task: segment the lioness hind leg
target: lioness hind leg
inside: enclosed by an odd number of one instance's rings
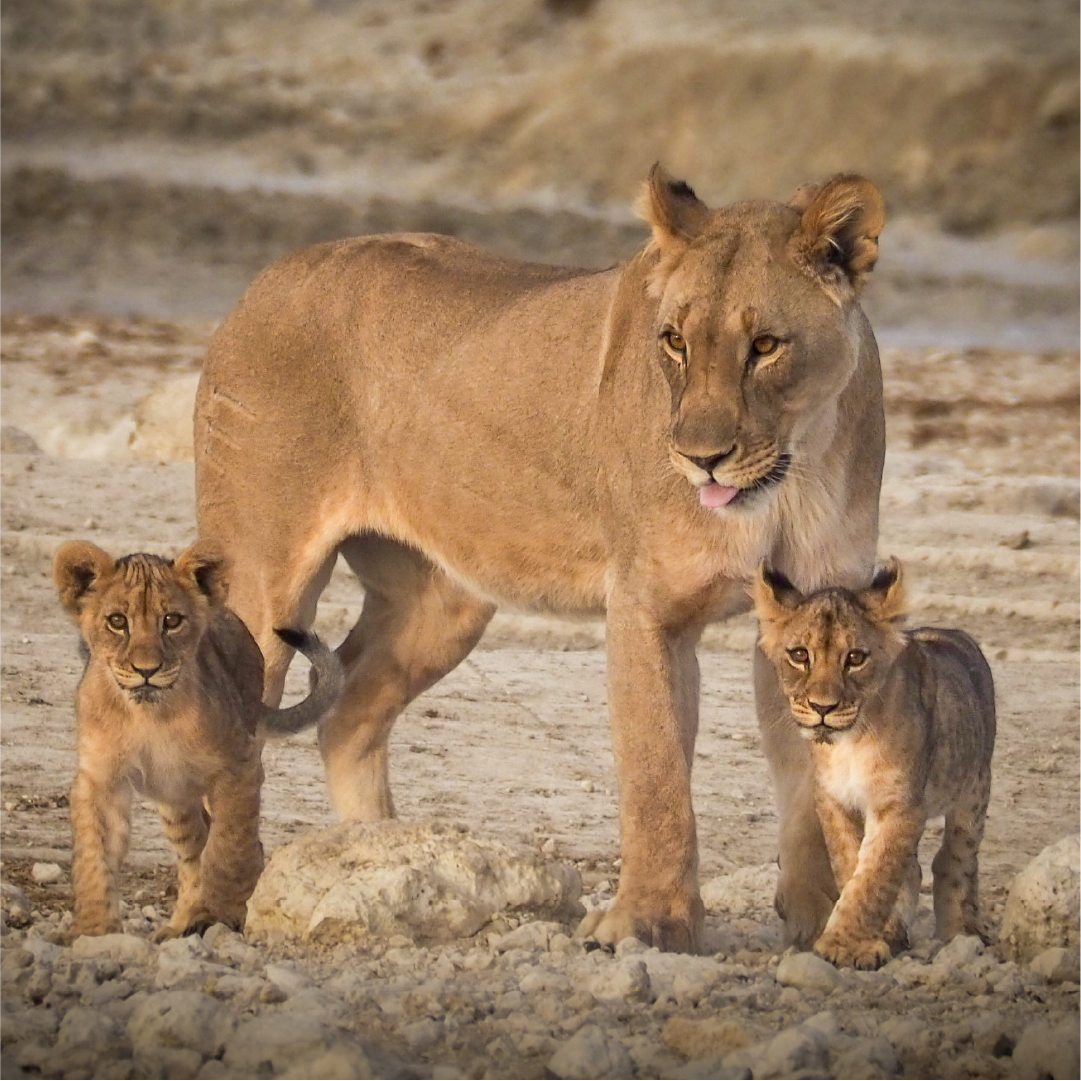
[[[980,921],[978,907],[978,851],[983,836],[990,786],[989,775],[973,785],[971,790],[961,795],[954,807],[946,816],[942,846],[932,862],[936,936],[943,941],[948,941],[959,934],[977,935],[986,939],[986,930]]]
[[[346,671],[345,684],[336,704],[320,726],[320,747],[326,764],[331,801],[344,820],[373,821],[395,815],[389,784],[387,741],[394,721],[408,703],[458,665],[478,642],[495,608],[467,593],[418,552],[383,538],[368,536],[350,539],[341,546],[342,554],[366,588],[362,615],[338,651]]]
[[[159,803],[159,812],[166,837],[177,853],[178,865],[178,898],[171,920],[155,933],[154,940],[159,941],[184,934],[188,927],[191,914],[198,908],[200,893],[200,862],[209,832],[210,818],[202,802],[179,806]]]

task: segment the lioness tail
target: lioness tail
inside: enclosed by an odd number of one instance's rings
[[[283,642],[302,653],[312,664],[313,687],[308,696],[298,703],[283,710],[265,706],[260,725],[268,735],[282,736],[295,733],[318,722],[334,703],[342,687],[343,676],[341,663],[336,653],[330,649],[313,633],[286,628],[275,628],[275,633]]]

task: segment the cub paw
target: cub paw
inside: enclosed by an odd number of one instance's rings
[[[815,943],[814,952],[838,967],[852,967],[863,970],[876,970],[891,959],[891,950],[887,942],[881,939],[851,940],[832,935],[824,935]]]
[[[578,936],[592,938],[607,946],[614,946],[624,939],[633,937],[664,952],[696,953],[698,949],[704,920],[701,902],[697,899],[684,907],[687,911],[677,914],[654,906],[625,901],[618,898],[607,912],[597,911],[587,914],[577,929]]]
[[[883,931],[883,937],[888,944],[894,956],[911,948],[911,942],[908,927],[902,919],[895,915],[891,915],[887,922]]]

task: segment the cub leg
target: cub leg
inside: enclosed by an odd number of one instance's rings
[[[75,897],[75,919],[71,936],[102,934],[120,930],[119,897],[115,879],[126,853],[130,836],[130,811],[132,791],[128,782],[112,778],[104,784],[87,770],[80,769],[70,795],[70,809],[74,843],[73,878]]]
[[[200,892],[197,905],[188,916],[187,932],[201,931],[213,923],[221,922],[236,930],[243,929],[247,902],[263,869],[264,855],[259,835],[260,795],[264,775],[260,760],[256,757],[216,779],[209,794],[210,818],[209,836],[200,861]]]
[[[918,858],[914,855],[908,864],[896,904],[886,923],[884,937],[895,955],[911,947],[912,942],[910,933],[914,923],[918,908],[922,874]]]
[[[896,902],[907,873],[924,820],[909,810],[897,808],[873,810],[868,815],[855,869],[843,886],[840,897],[823,933],[815,944],[815,952],[838,965],[851,964],[858,968],[875,969],[890,959],[891,949],[884,936],[888,917]],[[824,794],[819,797],[820,805],[834,802]],[[838,812],[828,812],[831,820]]]
[[[611,598],[608,611],[608,678],[614,748],[620,791],[621,872],[617,897],[608,912],[589,914],[578,930],[611,945],[631,935],[663,950],[695,952],[700,941],[705,912],[698,891],[696,827],[691,800],[690,778],[696,720],[697,689],[686,686],[685,680],[697,681],[697,663],[691,663],[698,633],[668,634],[639,607]]]
[[[159,812],[166,837],[177,853],[178,865],[178,898],[171,920],[154,934],[154,941],[160,941],[182,935],[187,932],[191,916],[199,908],[200,888],[200,858],[207,841],[210,819],[201,801],[185,805],[159,804]]]
[[[338,701],[320,725],[319,744],[326,766],[331,800],[340,817],[350,821],[373,821],[395,816],[389,781],[387,742],[395,720],[407,704],[458,665],[476,644],[496,609],[449,581],[445,574],[417,552],[379,537],[352,538],[341,546],[341,552],[366,588],[361,618],[338,650],[347,674]]]
[[[773,666],[757,647],[754,656],[755,701],[763,744],[773,784],[780,822],[779,841],[779,878],[774,907],[784,922],[787,941],[803,949],[811,947],[825,926],[838,895],[838,891],[814,801],[813,765],[808,744],[799,734]]]
[[[937,938],[947,942],[959,934],[987,936],[979,918],[978,905],[978,851],[983,835],[990,788],[990,776],[988,770],[969,791],[963,794],[946,817],[942,844],[932,863],[934,880],[933,891]]]

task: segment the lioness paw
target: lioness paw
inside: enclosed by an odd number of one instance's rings
[[[597,911],[588,914],[581,922],[577,931],[578,936],[592,938],[604,945],[614,946],[624,939],[635,938],[664,952],[696,953],[701,936],[702,919],[693,912],[681,916],[640,908],[629,903],[621,903],[618,898],[607,912]]]
[[[785,924],[786,943],[802,950],[808,949],[815,943],[829,919],[836,901],[829,894],[807,883],[788,878],[782,874],[774,900],[775,910]]]

